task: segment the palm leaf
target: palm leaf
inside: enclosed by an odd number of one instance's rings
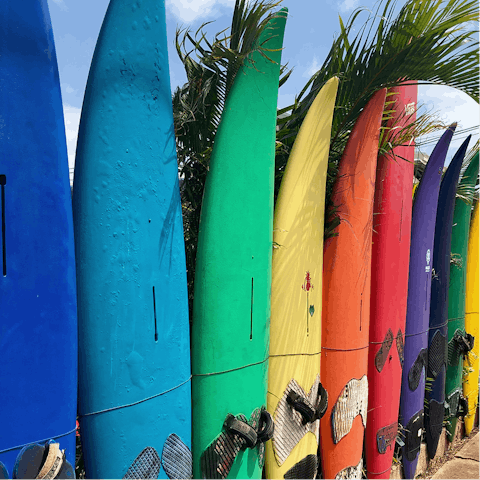
[[[335,40],[322,66],[312,77],[291,106],[282,110],[283,116],[278,121],[279,131],[276,139],[283,147],[277,150],[276,167],[276,189],[278,190],[287,159],[299,128],[309,108],[320,89],[333,75],[340,78],[332,127],[326,197],[327,209],[332,207],[330,199],[338,164],[355,121],[370,98],[378,89],[395,87],[401,83],[408,83],[448,85],[460,89],[478,101],[478,44],[472,24],[478,19],[478,5],[476,1],[458,0],[408,0],[395,17],[397,0],[384,0],[379,3],[376,11],[372,13],[365,8],[356,9],[345,26],[340,17],[340,34]],[[332,232],[331,225],[325,225],[326,237]],[[353,31],[359,32],[353,37]]]

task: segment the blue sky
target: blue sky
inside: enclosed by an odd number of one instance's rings
[[[108,0],[48,0],[56,45],[65,115],[69,164],[73,166],[78,125],[87,77],[95,45],[108,4]],[[346,21],[356,7],[374,8],[376,0],[283,0],[282,6],[288,7],[289,11],[285,35],[282,61],[295,69],[292,76],[279,92],[279,107],[289,105],[311,76],[322,64],[339,29],[338,14]],[[176,27],[189,26],[195,31],[203,22],[214,21],[207,31],[213,34],[229,27],[235,0],[165,0],[171,81],[172,89],[186,81],[183,68],[174,48]],[[477,103],[464,94],[453,89],[439,86],[420,86],[419,91],[419,103],[423,103],[429,111],[437,112],[442,120],[448,123],[458,121],[457,130],[479,125],[479,112]],[[461,139],[453,143],[449,153],[450,158],[461,143]],[[422,147],[424,153],[429,153],[434,145]]]

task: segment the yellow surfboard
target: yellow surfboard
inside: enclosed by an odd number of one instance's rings
[[[468,413],[465,417],[465,426],[466,434],[469,436],[473,428],[478,399],[479,356],[479,209],[477,203],[474,210],[470,228],[468,247],[466,289],[465,326],[465,331],[475,337],[474,346],[465,358],[464,363],[464,371],[470,372],[463,377],[463,395],[467,398],[468,406]]]
[[[275,421],[274,439],[266,445],[266,478],[315,478],[317,467],[317,457],[319,424],[318,417],[325,398],[319,386],[321,335],[323,247],[325,188],[332,120],[339,78],[334,77],[325,84],[312,104],[301,126],[288,161],[277,199],[274,217],[274,248],[272,266],[272,282],[270,348],[267,406]]]

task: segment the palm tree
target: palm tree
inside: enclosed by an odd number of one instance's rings
[[[465,0],[408,0],[395,16],[397,0],[380,0],[374,14],[364,8],[356,9],[345,26],[340,17],[340,34],[335,40],[322,66],[310,79],[292,104],[278,111],[276,162],[276,192],[279,186],[287,160],[301,124],[317,93],[332,76],[338,76],[340,81],[333,121],[330,149],[326,199],[327,207],[332,208],[330,196],[338,165],[350,132],[359,114],[377,89],[394,87],[403,82],[412,82],[447,85],[464,91],[478,102],[478,44],[473,26],[479,17],[477,1]],[[259,51],[268,58],[268,45],[259,45],[258,38],[280,2],[258,0],[251,4],[244,0],[236,0],[230,30],[219,32],[210,43],[201,26],[194,36],[190,31],[177,31],[176,44],[178,53],[185,67],[188,83],[175,91],[173,97],[174,117],[184,213],[185,233],[189,287],[193,286],[193,277],[203,188],[216,132],[227,95],[239,68],[252,51]],[[390,151],[407,136],[433,128],[424,117],[396,139],[390,135],[382,135],[381,154]],[[336,218],[326,215],[325,236],[331,236],[336,225]],[[280,86],[287,80],[290,73],[284,68]],[[390,106],[387,102],[384,120],[388,120]],[[360,33],[351,38],[354,30]]]

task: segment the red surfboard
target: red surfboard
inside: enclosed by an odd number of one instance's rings
[[[403,345],[406,317],[412,207],[412,193],[414,162],[414,142],[409,145],[402,145],[394,149],[394,156],[383,156],[379,158],[377,166],[374,208],[370,313],[370,343],[368,363],[368,382],[369,386],[368,407],[368,417],[365,438],[365,448],[367,475],[369,479],[377,478],[389,479],[397,432],[403,360]],[[396,94],[388,97],[387,101],[394,100],[394,119],[390,122],[390,126],[400,128],[414,121],[416,117],[417,85],[403,85],[392,89]]]
[[[368,396],[367,367],[368,353],[370,297],[371,246],[375,181],[379,135],[386,92],[384,88],[372,97],[360,115],[351,133],[339,166],[338,178],[333,191],[333,202],[337,207],[340,223],[336,230],[339,235],[328,239],[324,246],[321,381],[328,394],[328,408],[320,423],[320,441],[323,478],[362,478],[362,456],[364,431],[366,420]]]

